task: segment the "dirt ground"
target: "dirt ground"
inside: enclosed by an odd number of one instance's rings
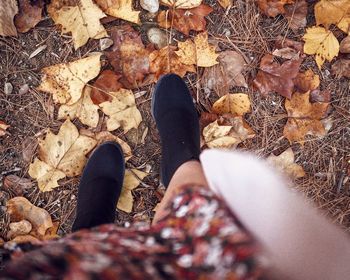
[[[40,81],[40,71],[43,67],[74,60],[94,51],[99,51],[99,42],[91,39],[88,44],[74,52],[71,36],[63,36],[48,16],[39,25],[27,33],[21,34],[16,38],[0,38],[0,119],[10,125],[9,134],[0,139],[0,181],[9,174],[29,178],[28,172],[29,161],[23,158],[35,158],[35,151],[30,153],[31,147],[36,147],[36,138],[42,137],[47,128],[57,132],[61,122],[56,120],[57,110],[50,95],[36,91],[36,87]],[[317,204],[334,222],[343,226],[345,230],[350,230],[350,181],[347,176],[350,158],[350,114],[349,79],[335,79],[330,73],[328,63],[320,72],[311,56],[304,60],[301,70],[311,68],[321,77],[321,89],[329,89],[332,93],[332,113],[333,127],[323,139],[308,138],[304,146],[292,145],[298,163],[304,167],[307,176],[295,182],[296,188]],[[238,50],[250,61],[248,71],[244,74],[249,81],[255,76],[261,57],[272,50],[273,44],[278,35],[300,41],[302,33],[296,34],[289,30],[287,21],[281,17],[270,19],[260,14],[253,1],[236,0],[235,6],[226,13],[218,5],[216,1],[205,1],[215,8],[207,19],[209,36],[212,42],[217,43],[221,50]],[[134,92],[147,92],[136,100],[143,117],[143,122],[137,131],[132,131],[124,136],[118,131],[114,133],[127,141],[132,148],[134,156],[127,165],[131,167],[150,169],[150,174],[133,193],[135,200],[133,211],[129,214],[117,210],[117,224],[123,225],[127,222],[142,221],[150,222],[154,214],[153,209],[161,198],[164,190],[159,184],[159,171],[160,153],[159,138],[150,114],[150,103],[153,85]],[[252,112],[247,116],[247,120],[256,133],[256,137],[241,144],[238,148],[251,151],[260,156],[266,156],[272,153],[279,154],[291,145],[282,135],[283,127],[287,120],[283,98],[276,94],[271,94],[265,99],[250,88],[234,88],[232,92],[247,92],[252,100]],[[71,178],[60,182],[60,187],[48,193],[40,193],[36,185],[26,191],[25,195],[32,203],[49,211],[54,220],[60,220],[59,235],[69,233],[75,209],[77,189],[79,178]],[[209,110],[211,103],[218,98],[212,91],[209,95],[200,86],[198,79],[201,75],[201,71],[196,75],[188,75],[185,79],[198,101],[197,106],[200,112]],[[0,221],[0,235],[6,237],[8,218],[5,213],[6,200],[15,195],[4,190],[0,183],[0,200],[1,204]],[[32,59],[27,57],[41,45],[47,45],[46,49]],[[10,82],[14,88],[11,94],[6,95],[4,91],[4,82]],[[29,92],[19,93],[19,89],[25,84],[29,85]],[[141,26],[141,32],[155,24],[150,22]],[[121,23],[117,20],[106,25],[107,29]],[[143,144],[142,135],[147,127],[148,132]],[[308,27],[315,22],[311,16],[308,20]],[[78,121],[74,121],[78,127],[85,127]],[[310,16],[314,7],[310,5]]]

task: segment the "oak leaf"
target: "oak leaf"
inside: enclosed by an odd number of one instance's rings
[[[95,39],[99,39],[107,36],[107,33],[103,26],[99,21],[106,16],[92,0],[86,0],[74,1],[74,4],[68,3],[71,5],[65,5],[65,3],[70,1],[63,1],[63,5],[61,0],[53,0],[48,7],[48,11],[55,23],[61,25],[63,33],[72,33],[74,44],[74,48],[77,49],[82,46],[86,44],[89,38]]]
[[[145,177],[149,175],[148,173],[135,169],[129,169],[125,171],[125,173],[123,185],[119,199],[117,204],[117,208],[125,212],[129,213],[132,211],[133,203],[133,198],[132,193],[131,191],[136,188]]]
[[[270,17],[275,17],[280,14],[285,14],[286,12],[284,7],[286,4],[290,4],[294,3],[294,0],[257,0],[257,3],[261,11],[266,15]]]
[[[112,97],[112,101],[108,101],[104,102],[99,105],[102,111],[109,117],[106,122],[108,131],[112,131],[117,129],[121,127],[126,134],[130,129],[138,127],[142,120],[141,112],[137,108],[135,102],[135,98],[132,91],[125,89],[120,89],[119,91],[110,93]]]
[[[112,100],[112,98],[109,93],[110,92],[115,92],[122,88],[122,84],[118,81],[120,79],[121,75],[117,74],[111,70],[104,70],[98,77],[91,88],[92,88],[90,95],[91,99],[94,104],[98,105],[103,102]]]
[[[197,7],[202,4],[202,0],[160,0],[160,3],[167,6],[178,9],[188,9]]]
[[[325,60],[330,61],[336,56],[338,55],[339,51],[339,43],[337,39],[332,32],[325,29],[321,27],[310,27],[312,28],[307,28],[306,33],[303,37],[305,42],[304,47],[304,51],[306,54],[315,55],[315,59],[317,64],[320,70]]]
[[[64,104],[60,106],[58,113],[58,120],[67,119],[73,120],[77,118],[84,124],[91,127],[97,127],[99,119],[98,111],[99,107],[92,102],[90,95],[92,89],[88,86],[86,86],[83,91],[83,94],[79,100],[75,103],[71,105]]]
[[[133,1],[131,0],[96,0],[96,3],[100,6],[104,13],[105,13],[111,16],[121,19],[134,23],[139,24],[140,22],[139,16],[140,12],[133,9]]]
[[[6,130],[11,126],[9,125],[8,125],[4,122],[0,120],[0,137],[5,135],[7,134]]]
[[[267,96],[269,92],[276,92],[285,97],[290,99],[293,91],[294,85],[293,79],[297,76],[301,62],[301,60],[288,60],[281,64],[274,62],[272,55],[268,54],[261,59],[260,66],[258,73],[253,83],[254,85],[259,91],[263,96]]]
[[[219,55],[215,51],[215,46],[208,44],[208,35],[206,31],[195,36],[194,43],[190,38],[184,42],[179,42],[178,44],[179,50],[175,53],[180,57],[180,61],[184,64],[191,65],[195,64],[200,67],[210,67],[218,63],[217,59]]]
[[[30,164],[28,172],[30,176],[38,181],[39,189],[44,192],[49,191],[58,186],[58,180],[67,177],[65,176],[71,177],[80,175],[87,160],[85,156],[87,154],[96,146],[96,140],[86,136],[80,135],[77,129],[68,118],[62,125],[57,135],[54,134],[49,130],[44,140],[39,140],[39,149],[38,158],[35,158],[34,162]]]
[[[305,172],[302,166],[296,163],[295,162],[295,156],[293,150],[289,148],[283,152],[278,156],[276,156],[272,154],[267,158],[267,162],[270,164],[282,173],[293,179],[295,179],[300,178],[305,176]]]
[[[326,130],[321,120],[326,117],[327,111],[328,111],[329,103],[310,103],[310,92],[305,93],[301,93],[295,92],[290,100],[286,99],[285,103],[285,107],[287,111],[288,116],[288,120],[284,128],[283,134],[291,143],[296,142],[303,144],[306,135],[311,135],[319,137],[326,135]]]
[[[320,80],[319,75],[315,74],[311,69],[309,69],[302,73],[298,73],[298,74],[294,81],[295,85],[295,86],[299,91],[303,92],[312,91],[318,88],[320,84]]]
[[[71,62],[54,65],[42,69],[43,76],[42,81],[37,89],[45,92],[52,93],[55,103],[65,104],[67,103],[71,105],[75,103],[81,98],[83,89],[87,83],[89,81],[97,76],[100,71],[101,64],[100,59],[101,54],[97,54]]]
[[[306,18],[307,14],[308,8],[307,2],[304,0],[299,0],[294,3],[295,4],[287,5],[285,7],[285,12],[286,10],[285,17],[289,23],[289,27],[293,30],[298,30],[299,28],[303,28],[306,26],[307,22]]]
[[[17,31],[13,21],[15,16],[18,12],[17,0],[5,0],[7,1],[2,1],[0,8],[0,36],[17,36]]]
[[[18,32],[24,33],[28,31],[32,28],[36,26],[41,20],[42,18],[43,2],[40,0],[38,2],[31,4],[30,0],[19,0],[19,12],[20,13],[15,16],[15,25],[16,27]]]
[[[339,59],[333,64],[331,70],[332,70],[332,74],[336,75],[338,77],[345,77],[350,78],[350,60],[343,59]]]
[[[247,113],[251,111],[251,105],[250,100],[248,95],[243,93],[237,93],[235,94],[228,94],[222,97],[216,101],[213,105],[212,111],[217,114],[222,115],[227,113],[231,113],[233,115],[238,116],[242,116]]]
[[[174,73],[182,77],[188,72],[196,72],[194,65],[187,65],[182,63],[179,56],[175,53],[176,47],[172,46],[167,46],[159,50],[155,50],[151,53],[149,57],[150,63],[150,71],[155,74],[155,78],[158,79],[162,75],[169,73]]]
[[[196,8],[188,9],[189,10],[172,9],[165,11],[161,11],[158,16],[157,20],[160,26],[167,29],[173,28],[179,31],[188,36],[191,30],[198,31],[204,31],[206,27],[206,22],[205,17],[209,15],[213,10],[209,5],[202,4]]]

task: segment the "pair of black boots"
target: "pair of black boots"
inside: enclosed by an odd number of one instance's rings
[[[179,166],[190,160],[199,160],[200,146],[199,126],[198,115],[194,106],[192,98],[186,85],[181,78],[173,74],[169,74],[164,76],[159,80],[153,93],[152,106],[152,113],[160,134],[162,149],[161,176],[163,184],[167,187],[173,175]],[[98,147],[89,159],[82,176],[78,193],[78,201],[76,218],[71,231],[75,231],[85,228],[89,228],[107,223],[113,223],[115,218],[115,208],[122,188],[125,168],[125,163],[122,149],[117,143],[111,142],[107,142]]]

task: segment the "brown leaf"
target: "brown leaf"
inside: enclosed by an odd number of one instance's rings
[[[318,88],[320,84],[320,80],[319,75],[315,74],[311,69],[309,69],[302,73],[298,73],[298,74],[294,81],[296,87],[299,91],[303,92],[312,91]]]
[[[161,75],[168,73],[174,73],[182,77],[188,72],[195,72],[195,67],[192,65],[186,65],[180,62],[180,57],[175,53],[176,47],[172,46],[168,46],[158,50],[156,50],[151,53],[149,57],[150,59],[150,68],[151,72],[155,74],[157,80]]]
[[[217,120],[219,116],[218,115],[213,113],[203,112],[202,114],[201,112],[199,123],[200,121],[200,131],[203,131],[204,127],[205,127],[211,123]]]
[[[30,0],[19,0],[19,9],[20,13],[15,16],[15,24],[17,28],[17,31],[24,33],[28,31],[32,28],[34,27],[41,21],[42,17],[42,10],[44,5],[43,1],[39,0],[32,4]]]
[[[178,9],[174,10],[172,9],[165,11],[161,11],[158,16],[157,20],[160,26],[167,29],[169,28],[173,28],[179,31],[188,36],[191,30],[198,31],[204,31],[206,27],[206,23],[205,16],[208,16],[213,10],[209,5],[202,4],[196,8],[188,9],[189,10]]]
[[[338,77],[345,77],[350,78],[350,60],[343,59],[339,59],[333,64],[331,70],[332,70],[332,74],[336,75]]]
[[[258,73],[253,83],[253,84],[259,91],[263,96],[267,96],[271,92],[276,92],[285,97],[290,99],[293,91],[294,85],[293,79],[297,76],[301,62],[301,60],[287,60],[281,65],[278,63],[273,61],[273,55],[267,54],[261,59],[260,66]]]
[[[272,54],[275,56],[285,59],[294,60],[298,60],[300,57],[300,53],[293,49],[289,47],[285,47],[287,48],[278,49],[274,50]]]
[[[61,237],[57,234],[57,233],[59,226],[60,222],[58,221],[54,221],[53,224],[53,226],[47,229],[45,235],[43,236],[43,240],[49,240]]]
[[[340,52],[343,53],[350,53],[350,35],[346,37],[341,41],[340,46]]]
[[[3,181],[3,185],[4,189],[10,190],[14,192],[16,196],[22,196],[25,190],[30,188],[33,186],[33,182],[30,179],[24,178],[19,177],[15,175],[9,175],[5,177]]]
[[[27,163],[31,162],[36,149],[38,145],[38,141],[36,138],[32,137],[27,137],[22,143],[22,157],[24,162]]]
[[[4,122],[0,120],[0,137],[5,135],[9,132],[5,131],[7,130],[8,127],[9,129],[10,125],[8,125]]]
[[[266,15],[270,17],[275,17],[280,14],[285,14],[286,12],[284,7],[286,4],[290,4],[294,3],[294,0],[257,0],[257,3],[261,11]]]
[[[6,1],[2,1],[1,5],[0,6],[0,36],[17,36],[17,31],[13,21],[14,17],[18,12],[17,0],[8,0]]]
[[[109,92],[115,92],[122,88],[121,82],[120,84],[118,80],[120,79],[121,75],[117,74],[114,72],[110,70],[106,70],[102,72],[94,83],[92,89],[90,96],[94,104],[98,105],[103,102],[112,100],[112,98],[109,94]]]
[[[313,103],[318,102],[322,102],[329,103],[331,100],[331,92],[328,90],[324,90],[322,91],[318,89],[314,89],[316,90],[312,90],[310,94],[310,101]]]
[[[276,49],[289,48],[293,49],[297,52],[301,54],[303,54],[303,49],[304,43],[302,42],[292,40],[288,38],[286,38],[282,36],[278,36],[275,42],[275,47]]]
[[[285,12],[286,10],[285,16],[289,22],[289,27],[293,30],[298,30],[299,28],[303,28],[306,26],[307,22],[306,18],[308,9],[307,2],[304,0],[299,0],[294,3],[295,4],[287,5],[285,7]]]

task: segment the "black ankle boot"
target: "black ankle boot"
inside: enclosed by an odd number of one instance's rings
[[[76,218],[72,227],[72,231],[76,231],[80,229],[92,227],[107,223],[113,223],[115,218],[116,206],[122,187],[124,178],[125,166],[123,152],[119,144],[112,142],[106,142],[96,149],[89,159],[82,175],[78,192]]]
[[[188,161],[193,160],[199,160],[200,148],[199,123],[197,111],[194,106],[192,98],[186,85],[180,77],[174,74],[169,74],[162,77],[158,82],[153,93],[152,104],[152,113],[156,123],[161,138],[162,146],[161,177],[163,184],[167,187],[172,177],[179,166]]]

